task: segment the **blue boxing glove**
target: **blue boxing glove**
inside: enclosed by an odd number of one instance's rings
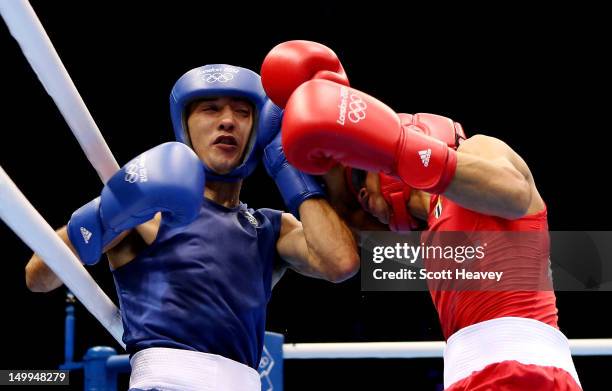
[[[68,224],[68,235],[82,262],[92,265],[98,261],[104,248],[124,231],[135,227],[153,218],[157,212],[162,212],[163,221],[170,226],[180,226],[188,224],[197,218],[203,201],[205,178],[203,166],[197,155],[186,145],[176,142],[168,142],[143,153],[132,160],[111,177],[103,189],[101,195],[74,212]]]
[[[263,162],[268,174],[275,182],[288,209],[294,216],[298,217],[299,206],[306,200],[313,197],[325,197],[325,192],[313,176],[304,173],[289,164],[282,149],[280,130],[275,138],[264,150]]]

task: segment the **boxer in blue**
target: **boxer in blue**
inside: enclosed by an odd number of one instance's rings
[[[262,350],[267,305],[274,282],[288,267],[309,276],[340,282],[353,275],[358,269],[356,246],[351,232],[328,204],[317,182],[288,164],[282,152],[279,129],[282,112],[265,95],[258,75],[246,69],[221,64],[201,67],[188,72],[177,81],[170,96],[171,115],[177,142],[162,144],[134,158],[108,181],[100,196],[76,211],[60,234],[86,264],[95,263],[106,251],[112,268],[122,312],[126,347],[131,356],[132,372],[129,387],[134,390],[260,390],[260,384],[256,370]],[[291,214],[269,209],[252,210],[239,201],[242,180],[250,174],[260,160],[276,183]],[[35,254],[26,267],[26,282],[31,290],[48,291],[62,284]]]

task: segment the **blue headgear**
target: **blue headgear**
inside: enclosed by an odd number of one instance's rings
[[[211,170],[204,164],[207,180],[213,180],[230,182],[245,178],[253,172],[261,158],[263,149],[271,142],[280,127],[281,115],[281,110],[268,99],[262,86],[260,76],[254,72],[244,68],[223,64],[211,64],[190,70],[178,79],[173,88],[170,97],[170,105],[171,117],[177,141],[191,146],[186,123],[186,111],[189,104],[194,101],[205,97],[224,96],[242,97],[248,100],[255,106],[254,124],[242,163],[235,168],[229,173],[222,175]]]

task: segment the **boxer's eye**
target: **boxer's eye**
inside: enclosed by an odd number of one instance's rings
[[[237,113],[239,116],[246,117],[250,116],[251,112],[251,110],[249,106],[245,104],[239,103],[234,103],[232,107],[232,108],[236,114]]]

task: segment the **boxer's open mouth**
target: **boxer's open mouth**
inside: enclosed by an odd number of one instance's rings
[[[222,135],[218,137],[214,141],[213,145],[222,144],[224,145],[237,146],[237,141],[235,137],[228,135]]]

